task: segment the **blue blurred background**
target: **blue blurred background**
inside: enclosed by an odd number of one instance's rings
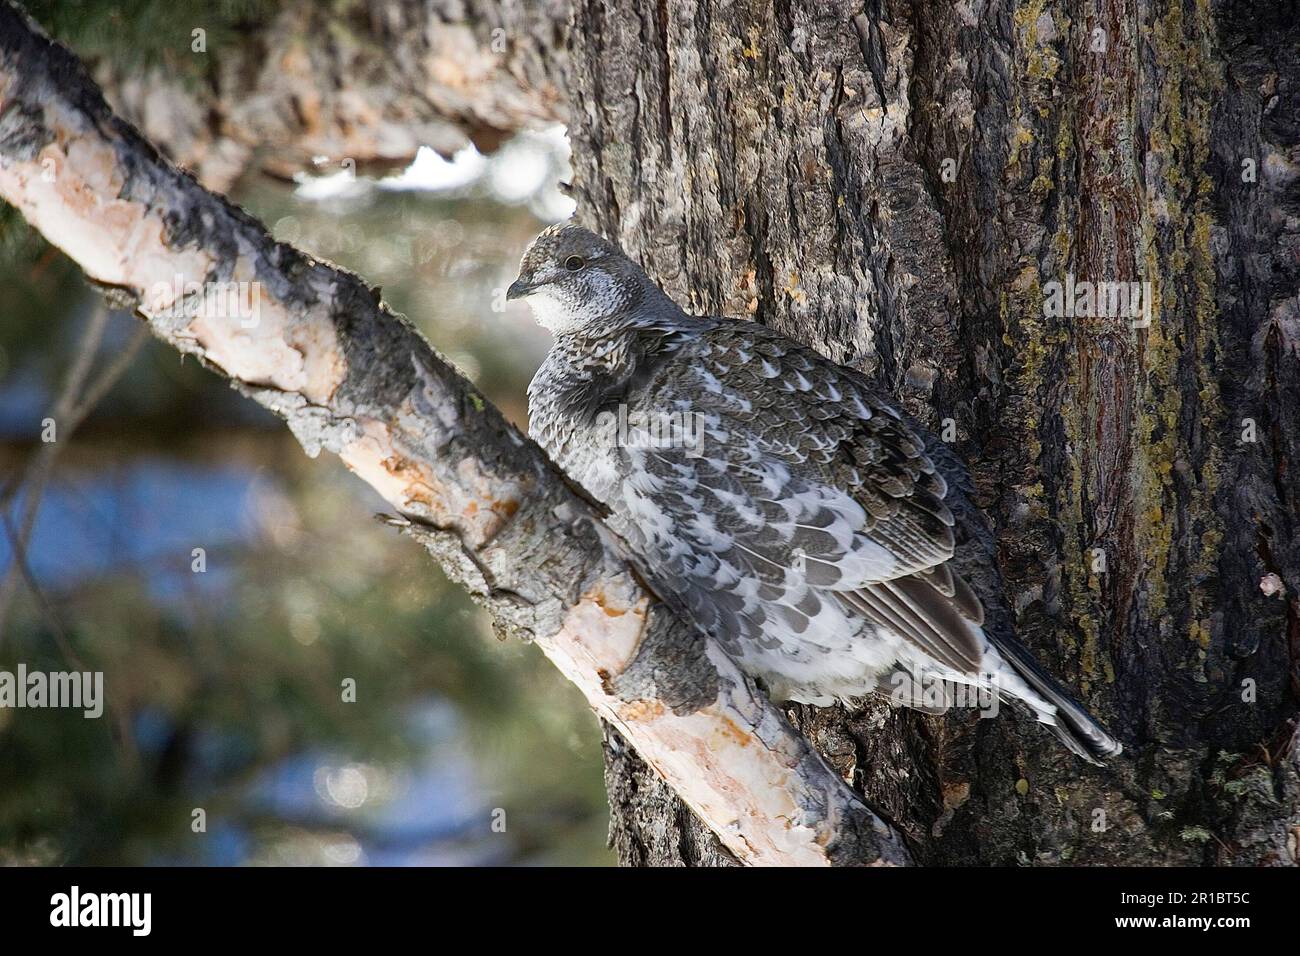
[[[108,708],[98,721],[70,711],[0,709],[0,864],[272,864],[351,865],[609,863],[597,724],[578,695],[532,647],[497,641],[483,616],[416,545],[373,519],[389,507],[329,455],[310,460],[281,424],[173,349],[138,336],[139,320],[110,311],[95,342],[102,304],[73,265],[0,203],[0,503],[15,534],[35,503],[24,580],[8,534],[0,534],[0,669],[103,670]],[[520,134],[486,158],[469,146],[449,160],[423,149],[408,169],[369,179],[329,167],[290,184],[251,174],[231,194],[284,240],[362,274],[520,425],[526,425],[524,387],[549,343],[521,304],[492,311],[532,235],[571,210],[556,186],[567,174],[567,148],[561,129]],[[88,348],[99,370],[128,355],[128,366],[41,475],[41,422],[56,404],[68,371]],[[356,680],[356,703],[342,701],[342,679]],[[195,548],[203,548],[206,571],[191,570]]]

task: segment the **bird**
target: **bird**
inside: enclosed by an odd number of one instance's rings
[[[528,247],[505,297],[525,300],[554,341],[528,387],[529,433],[572,482],[605,507],[605,522],[634,552],[656,592],[712,639],[776,701],[812,704],[855,703],[875,695],[930,713],[941,713],[968,691],[1023,705],[1076,755],[1095,765],[1122,752],[1122,746],[1042,668],[1016,637],[984,626],[984,604],[954,567],[955,523],[950,488],[966,478],[955,456],[936,454],[923,429],[876,391],[867,377],[752,319],[688,314],[615,244],[570,220],[546,228]]]

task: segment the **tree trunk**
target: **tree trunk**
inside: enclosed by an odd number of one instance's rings
[[[757,2],[577,0],[569,47],[572,139],[579,215],[641,260],[671,295],[697,312],[751,316],[867,372],[970,463],[976,501],[993,523],[1003,599],[987,597],[1041,659],[1126,743],[1126,755],[1106,769],[1087,768],[1027,718],[924,717],[908,711],[795,708],[790,715],[829,760],[907,838],[919,863],[1295,864],[1300,823],[1296,723],[1300,676],[1300,498],[1293,470],[1300,447],[1300,190],[1300,20],[1288,5],[1134,0],[926,3],[901,0]],[[609,732],[606,750],[613,816],[611,838],[625,863],[710,865],[726,858],[666,788]],[[1054,284],[1140,282],[1135,319],[1053,304]]]

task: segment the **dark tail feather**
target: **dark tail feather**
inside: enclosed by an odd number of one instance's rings
[[[1113,737],[1041,667],[1018,641],[1002,641],[990,634],[990,639],[1003,657],[1028,684],[1044,698],[1057,708],[1056,723],[1049,725],[1068,749],[1089,762],[1098,765],[1122,752],[1122,744]]]

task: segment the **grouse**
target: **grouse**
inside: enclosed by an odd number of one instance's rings
[[[921,428],[872,390],[867,378],[756,322],[687,314],[615,245],[574,223],[550,226],[528,247],[507,298],[525,298],[555,341],[528,388],[530,433],[567,475],[610,510],[606,523],[630,545],[658,589],[775,698],[819,705],[883,694],[904,705],[942,713],[960,692],[976,690],[1025,705],[1075,753],[1092,763],[1121,752],[1121,745],[1052,679],[1013,636],[985,632],[982,602],[952,566],[956,539],[948,486],[964,478],[954,461],[928,451]]]

